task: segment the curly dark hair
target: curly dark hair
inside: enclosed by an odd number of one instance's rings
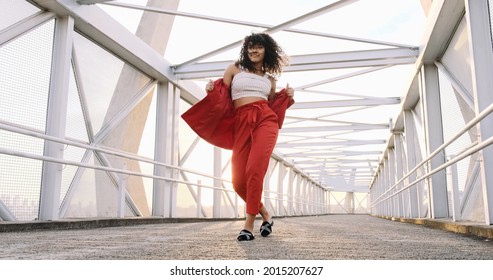
[[[288,58],[282,49],[273,38],[269,35],[265,33],[253,33],[245,37],[240,53],[240,57],[235,63],[236,67],[241,66],[251,72],[254,72],[255,70],[254,66],[248,56],[248,46],[260,44],[265,47],[265,53],[263,69],[265,72],[275,77],[279,76],[281,74],[283,66],[288,65]]]

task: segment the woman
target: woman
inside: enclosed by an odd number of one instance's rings
[[[287,59],[282,50],[270,35],[263,33],[254,33],[245,37],[238,61],[226,68],[222,79],[215,82],[209,82],[206,87],[208,94],[207,99],[212,97],[207,106],[204,99],[193,107],[204,107],[201,111],[207,111],[205,116],[200,116],[194,111],[198,108],[193,108],[182,116],[199,135],[211,143],[226,148],[232,148],[232,178],[233,186],[238,195],[246,202],[246,219],[243,228],[237,237],[237,241],[249,241],[255,238],[253,232],[255,216],[261,214],[263,222],[259,230],[262,236],[268,236],[272,231],[273,222],[271,215],[261,201],[264,177],[266,173],[271,155],[277,140],[278,132],[284,118],[285,111],[293,102],[294,89],[288,86],[280,92],[276,93],[276,78],[281,72],[283,66],[287,63]],[[223,117],[222,119],[231,119],[231,130],[228,126],[229,122],[210,124],[203,121],[213,114],[217,116],[217,110],[210,107],[222,102],[216,102],[217,97],[212,96],[215,90],[218,94],[230,96],[225,106],[232,103],[232,117]],[[198,123],[207,130],[207,136],[203,135],[193,127]],[[230,142],[223,131],[232,131]],[[215,143],[208,138],[215,138],[219,140],[221,145]],[[210,127],[218,127],[214,131]],[[190,120],[190,114],[195,120]],[[288,100],[283,103],[279,100]],[[281,103],[285,105],[278,106]]]

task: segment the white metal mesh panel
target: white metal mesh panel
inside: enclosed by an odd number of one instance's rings
[[[473,89],[471,75],[470,51],[468,47],[467,22],[464,17],[456,30],[448,48],[442,57],[441,61],[451,77],[439,70],[441,104],[444,134],[444,140],[447,141],[453,137],[475,116],[474,109],[471,104],[472,102]],[[451,167],[447,169],[449,209],[451,212],[452,198],[453,176],[456,176],[459,200],[463,219],[478,221],[484,220],[482,203],[476,203],[482,200],[482,194],[474,189],[477,184],[477,176],[475,175],[478,168],[478,157],[476,153],[471,156],[465,158]],[[463,151],[476,140],[478,133],[475,127],[461,136],[445,149],[446,156],[450,158],[454,157]],[[455,79],[455,82],[461,85],[463,89],[456,89],[449,79]]]
[[[29,33],[17,38],[0,48],[0,91],[2,98],[0,105],[0,120],[6,121],[30,127],[44,131],[48,96],[52,53],[54,25],[54,20],[52,20]]]
[[[7,122],[15,125],[34,129],[41,132],[45,130],[45,124],[51,65],[54,25],[54,20],[50,21],[4,45],[0,49],[0,91],[1,95],[0,110],[0,121]],[[41,172],[42,163],[40,161],[10,156],[0,155],[0,197],[18,220],[33,220],[37,218],[39,203]],[[39,155],[43,154],[43,140],[0,130],[0,146],[7,149]]]
[[[0,0],[0,30],[8,27],[19,21],[32,15],[40,11],[39,9],[26,1],[14,0]]]
[[[447,79],[440,73],[440,95],[441,101],[444,136],[444,141],[448,141],[462,129],[467,121],[465,118],[470,118],[466,114],[468,108],[464,106],[461,107],[458,101],[459,96],[455,92]],[[451,144],[450,146],[446,148],[446,156],[454,156],[458,154],[473,142],[471,138],[473,134],[465,133]],[[467,169],[468,163],[460,163],[459,166],[460,180],[462,186],[467,177]]]
[[[474,180],[471,184],[466,191],[464,196],[461,197],[462,201],[461,205],[462,215],[462,219],[465,220],[479,222],[484,222],[485,218],[484,203],[482,189],[482,181],[480,176]]]
[[[415,147],[416,164],[419,164],[426,157],[425,130],[423,122],[423,114],[422,110],[423,106],[421,98],[415,107],[412,111],[413,118],[415,127],[415,139],[406,138],[406,141],[410,141]],[[429,198],[430,198],[428,190],[427,181],[423,180],[419,182],[413,187],[409,190],[417,193],[418,203],[418,211],[420,217],[426,217],[428,212],[429,202]],[[416,177],[414,178],[420,178],[426,174],[426,165],[420,166],[415,173]],[[410,167],[409,170],[413,169],[415,167]]]
[[[26,221],[37,219],[39,198],[42,162],[40,161],[0,154],[0,198],[12,213],[18,220]],[[42,154],[43,148],[43,141],[38,139],[0,130],[0,147],[27,153],[38,154]]]
[[[15,157],[0,155],[0,177],[3,179],[0,182],[0,198],[5,204],[18,221],[29,221],[34,220],[38,217],[39,197],[41,174],[41,162],[37,162],[24,158]]]

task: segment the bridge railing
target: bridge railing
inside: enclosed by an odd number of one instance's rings
[[[118,167],[106,166],[50,157],[0,146],[0,155],[39,161],[43,163],[48,162],[60,164],[64,168],[69,165],[81,170],[88,170],[99,171],[113,174],[118,181],[114,182],[116,190],[111,200],[116,201],[108,215],[117,218],[144,216],[142,212],[129,191],[129,177],[136,177],[165,182],[172,189],[176,191],[188,189],[193,196],[194,216],[209,218],[213,216],[206,208],[207,204],[211,207],[219,207],[223,212],[220,217],[238,218],[244,216],[244,204],[233,191],[231,180],[215,177],[200,171],[161,163],[149,158],[119,150],[72,140],[53,137],[38,131],[2,121],[0,121],[0,131],[12,133],[58,143],[68,146],[75,147],[96,153],[101,153],[122,159],[122,164]],[[333,206],[330,205],[330,197],[335,195],[309,182],[305,177],[305,181],[296,186],[289,192],[268,190],[264,191],[264,200],[274,214],[283,216],[300,215],[312,215],[327,214],[331,212],[343,213],[352,211],[346,208],[336,199],[332,199]],[[8,201],[0,203],[0,215],[2,220],[11,221],[31,219],[36,220],[39,205],[39,201],[28,201],[28,199],[22,199],[23,203],[10,209]],[[168,170],[168,174],[175,172],[182,174],[181,179],[171,176],[159,176],[149,173],[132,170],[125,162],[129,160],[147,164],[155,167],[159,166]],[[75,206],[71,202],[71,190],[61,193],[61,201],[59,213],[59,219],[72,218],[92,218],[88,216],[72,216],[75,211],[67,209]],[[210,205],[207,195],[203,195],[206,190],[219,191],[225,202],[218,206]],[[172,199],[180,201],[181,197],[170,191],[169,196],[161,198],[169,201],[165,204],[177,206]],[[185,216],[191,216],[191,212],[179,214],[175,210],[170,212],[170,217]],[[32,214],[20,219],[16,217],[18,212],[28,212]],[[191,175],[199,180],[183,180]],[[213,182],[219,179],[220,185],[202,182]],[[0,191],[6,197],[5,189]],[[40,199],[38,196],[30,200]]]

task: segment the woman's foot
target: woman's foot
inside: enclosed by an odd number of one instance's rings
[[[255,219],[255,215],[249,214],[247,212],[245,222],[243,228],[243,229],[239,234],[237,238],[238,241],[249,241],[254,239],[255,238],[253,234],[252,234],[254,226]]]
[[[259,210],[260,215],[261,214],[263,222],[260,228],[260,232],[263,237],[265,237],[272,233],[272,228],[273,224],[272,217],[265,207],[266,206],[262,206]]]
[[[239,234],[237,238],[238,241],[250,241],[255,239],[254,235],[249,231],[244,229],[239,233]]]
[[[275,223],[271,220],[272,221],[264,221],[261,226],[260,228],[260,232],[263,237],[265,237],[271,234],[272,232],[272,227],[274,224]]]

